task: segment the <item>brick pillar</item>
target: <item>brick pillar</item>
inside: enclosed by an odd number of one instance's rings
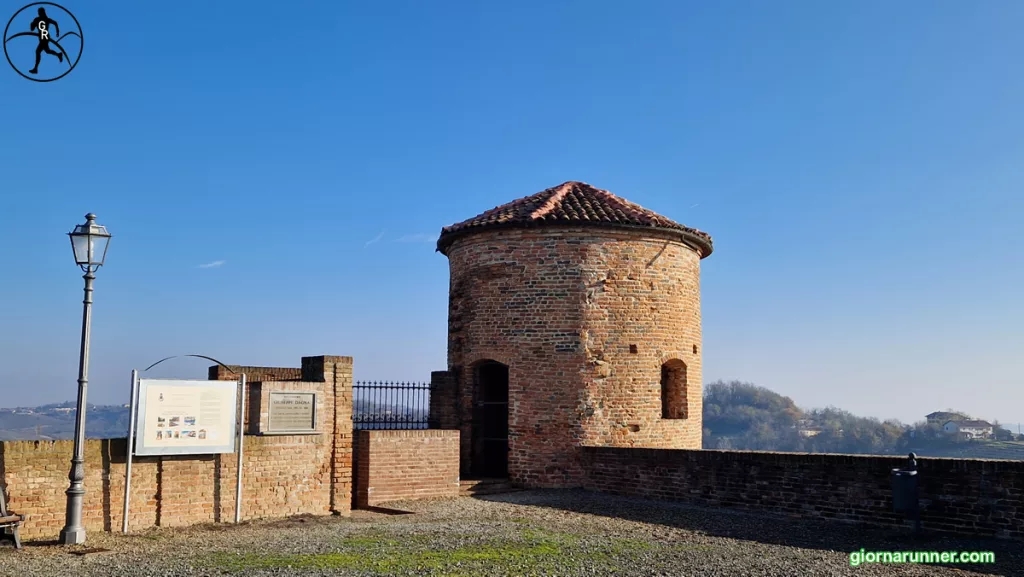
[[[429,414],[429,427],[433,429],[458,429],[459,423],[457,401],[458,384],[454,373],[447,371],[433,371],[431,375],[431,384]]]
[[[333,408],[331,429],[332,435],[331,482],[331,510],[334,514],[350,515],[352,500],[352,471],[353,431],[352,414],[353,358],[345,356],[302,357],[302,380],[309,382],[324,382],[330,398],[325,405]]]

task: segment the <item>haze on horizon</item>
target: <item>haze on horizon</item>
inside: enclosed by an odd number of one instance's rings
[[[915,422],[931,411],[956,408],[1015,428],[1024,418],[1024,305],[1024,194],[1024,78],[1011,55],[1024,53],[1023,5],[1013,3],[745,1],[727,5],[663,0],[631,5],[608,1],[431,4],[406,1],[352,4],[317,1],[292,10],[267,1],[177,2],[173,8],[115,0],[67,3],[89,40],[78,68],[56,83],[32,84],[6,68],[0,72],[5,140],[0,166],[6,240],[0,281],[0,406],[33,405],[75,399],[83,285],[65,234],[93,211],[114,235],[106,265],[96,275],[89,403],[127,403],[129,373],[170,355],[205,354],[231,364],[298,366],[301,355],[353,355],[357,379],[426,381],[446,364],[448,261],[433,250],[441,227],[568,180],[583,180],[713,236],[716,251],[702,263],[704,382],[737,379],[768,387],[806,408],[833,406],[861,415]],[[204,378],[207,361],[180,359],[162,364],[151,376]],[[226,25],[242,45],[228,49],[221,41]]]

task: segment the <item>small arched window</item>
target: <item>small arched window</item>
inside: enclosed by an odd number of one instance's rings
[[[673,359],[664,363],[661,368],[661,389],[662,419],[687,419],[686,365],[681,360]]]

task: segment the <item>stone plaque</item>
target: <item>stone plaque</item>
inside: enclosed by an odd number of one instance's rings
[[[316,393],[270,392],[269,397],[268,433],[292,432],[313,432],[316,428]]]

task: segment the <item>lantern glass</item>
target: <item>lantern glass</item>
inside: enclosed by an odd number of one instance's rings
[[[69,233],[75,258],[76,264],[84,268],[95,268],[103,265],[111,236],[104,226],[95,224],[95,215],[86,215],[87,223],[76,226],[74,232]]]

